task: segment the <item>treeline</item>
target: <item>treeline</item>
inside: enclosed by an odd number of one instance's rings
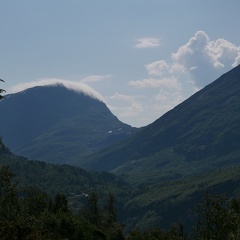
[[[49,197],[46,193],[35,187],[30,186],[26,187],[22,187],[19,183],[14,182],[14,175],[6,165],[0,168],[0,239],[25,239],[23,240],[32,239],[38,240],[57,239],[124,239],[122,226],[116,222],[117,217],[115,207],[115,200],[112,194],[110,192],[102,208],[99,207],[98,201],[98,197],[96,193],[91,193],[85,197],[87,197],[86,207],[76,212],[70,209],[67,198],[64,194],[57,194],[54,198]]]
[[[77,239],[96,240],[153,240],[157,239],[170,240],[183,240],[187,239],[206,240],[210,239],[219,240],[225,239],[230,240],[240,239],[240,202],[236,199],[229,199],[223,196],[215,195],[206,192],[201,202],[197,207],[194,212],[196,219],[193,229],[190,233],[186,233],[182,224],[178,224],[174,225],[167,230],[159,229],[153,229],[146,231],[141,231],[141,229],[133,230],[128,233],[124,233],[124,225],[117,222],[116,200],[110,192],[102,205],[99,204],[99,198],[97,194],[93,192],[86,196],[86,201],[83,208],[74,211],[69,208],[67,197],[63,194],[58,194],[52,198],[50,196],[36,187],[30,186],[24,188],[14,181],[14,175],[6,165],[0,168],[0,239],[5,240],[9,239],[40,240],[46,240],[50,239],[59,240],[66,239],[73,240]]]
[[[9,167],[3,166],[0,170],[0,240],[11,239],[33,239],[37,240],[44,239],[91,239],[124,239],[122,226],[116,222],[117,217],[115,206],[115,200],[112,194],[108,196],[103,207],[100,209],[98,202],[98,197],[96,193],[90,193],[87,197],[86,207],[76,212],[70,210],[66,196],[62,194],[57,194],[53,199],[36,187],[19,187],[19,184],[13,181],[14,174],[9,169]]]

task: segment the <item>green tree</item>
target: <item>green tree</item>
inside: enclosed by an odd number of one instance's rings
[[[123,227],[122,225],[117,222],[117,217],[116,200],[113,194],[110,192],[107,197],[104,206],[103,211],[101,217],[101,225],[105,230],[107,234],[109,240],[124,240]]]
[[[2,141],[2,138],[0,136],[0,152],[5,149],[5,146]]]
[[[65,213],[69,211],[68,202],[68,201],[65,195],[63,194],[57,194],[54,199],[55,200],[50,200],[50,207],[49,207],[51,211],[55,213],[60,212],[65,212]]]
[[[48,197],[46,193],[42,191],[38,188],[34,186],[28,186],[30,187],[26,187],[21,193],[22,197],[21,198],[21,202],[22,214],[26,216],[33,216],[36,218],[40,217],[41,214],[46,210],[48,199]]]
[[[109,193],[106,199],[106,201],[103,207],[104,207],[103,210],[101,218],[101,225],[105,228],[109,228],[113,226],[117,221],[117,211],[115,205],[115,199],[112,193]]]
[[[88,204],[89,218],[90,222],[96,226],[99,226],[100,220],[100,213],[98,203],[98,196],[96,192],[91,192],[88,197]]]
[[[7,92],[3,89],[0,89],[0,101],[4,98],[6,98],[1,94],[5,92]],[[5,147],[2,141],[2,139],[0,136],[0,147],[4,149]],[[0,81],[4,82],[4,80],[0,79]]]
[[[6,220],[10,221],[15,220],[19,213],[20,212],[19,201],[17,194],[17,183],[14,183],[13,180],[14,175],[10,170],[8,166],[2,166],[0,170],[0,220]]]
[[[210,194],[209,192],[206,192],[201,203],[198,206],[196,210],[198,217],[195,229],[195,239],[201,239],[208,240],[212,239],[216,240],[220,240],[224,239],[229,240],[235,240],[239,239],[240,235],[240,216],[239,211],[240,207],[239,202],[235,199],[229,201],[225,196],[219,195]]]
[[[116,206],[116,200],[113,194],[110,192],[107,197],[106,204],[105,202],[104,209],[105,213],[107,214],[110,219],[111,220],[115,222],[117,221],[117,210],[115,204]]]
[[[4,98],[5,98],[2,94],[2,93],[6,92],[4,89],[0,89],[0,100]],[[4,80],[0,79],[1,82],[6,82]]]

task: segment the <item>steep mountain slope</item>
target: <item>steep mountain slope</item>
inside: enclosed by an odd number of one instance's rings
[[[61,85],[52,86],[36,87],[14,94],[8,95],[5,100],[0,102],[0,110],[2,113],[0,120],[0,132],[4,142],[14,153],[25,156],[32,159],[38,159],[50,162],[61,163],[70,163],[72,158],[76,155],[80,158],[128,137],[137,130],[130,126],[119,121],[110,111],[104,103],[99,100],[81,93],[70,90]]]
[[[86,166],[93,169],[114,171],[120,173],[126,173],[136,177],[135,181],[140,181],[146,177],[149,179],[156,177],[162,179],[166,179],[177,178],[187,174],[194,174],[204,170],[231,164],[238,164],[240,157],[240,85],[240,65],[222,76],[211,84],[201,90],[154,122],[143,129],[131,138],[113,148],[101,151],[86,161]]]

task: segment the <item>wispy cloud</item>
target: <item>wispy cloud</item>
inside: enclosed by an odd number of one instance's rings
[[[144,107],[142,102],[138,101],[135,101],[131,103],[126,105],[121,105],[123,104],[117,105],[115,103],[114,107],[113,105],[108,105],[108,106],[112,112],[118,112],[119,117],[123,117],[126,118],[136,116],[140,114],[144,111]]]
[[[180,83],[179,83],[177,78],[173,76],[173,77],[157,79],[158,78],[149,78],[141,80],[131,81],[130,80],[129,85],[140,88],[161,88],[174,89],[176,90],[180,88]]]
[[[151,107],[154,112],[159,114],[160,115],[161,115],[175,106],[182,102],[184,99],[180,92],[176,91],[177,92],[171,92],[160,89],[158,93],[154,97],[155,102]],[[162,104],[159,104],[160,103]]]
[[[157,47],[161,45],[161,40],[158,38],[141,38],[136,40],[135,48],[150,48]]]
[[[92,82],[97,82],[110,79],[112,78],[112,75],[108,74],[110,75],[96,75],[88,76],[82,79],[81,78],[81,82],[89,83]]]
[[[142,102],[137,101],[132,103],[130,103],[132,104],[123,108],[123,112],[122,112],[121,116],[125,117],[129,117],[136,116],[143,112],[144,108]]]
[[[107,98],[110,100],[110,104],[107,104],[111,111],[116,112],[118,112],[118,114],[120,117],[129,118],[136,116],[140,114],[144,111],[144,107],[142,102],[139,100],[144,97],[140,95],[129,95],[125,94],[115,93],[115,94]]]
[[[47,79],[42,79],[34,81],[22,83],[18,84],[14,86],[10,89],[10,92],[14,93],[22,91],[26,89],[31,88],[37,86],[59,85],[57,84],[64,85],[64,86],[69,89],[77,92],[82,93],[105,102],[105,100],[103,96],[98,92],[87,85],[83,83],[79,82],[76,82],[62,79],[52,78],[45,78]]]
[[[129,95],[117,93],[115,93],[115,94],[109,97],[109,99],[114,100],[121,100],[129,102],[134,101],[138,98],[142,98],[142,96]]]

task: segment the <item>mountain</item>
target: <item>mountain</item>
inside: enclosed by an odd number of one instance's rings
[[[51,85],[53,86],[34,87],[18,93],[7,95],[5,100],[0,102],[0,110],[2,114],[0,120],[0,132],[6,146],[10,148],[13,153],[25,156],[31,159],[41,160],[53,163],[70,163],[74,156],[78,155],[78,160],[83,158],[89,154],[127,138],[138,129],[121,122],[114,116],[103,102],[91,96],[68,89],[62,85]]]
[[[129,139],[109,149],[105,149],[86,159],[85,165],[91,169],[112,171],[119,174],[128,174],[130,179],[136,182],[143,181],[156,181],[156,179],[174,179],[186,176],[229,165],[239,164],[240,154],[240,81],[240,65],[222,76],[218,79],[201,90],[149,125],[144,128]]]
[[[100,194],[112,191],[117,196],[120,221],[124,224],[126,232],[135,229],[145,229],[159,227],[167,228],[171,223],[182,223],[186,228],[191,227],[194,220],[193,210],[206,190],[216,193],[225,194],[230,197],[239,196],[240,190],[239,160],[240,156],[240,99],[239,95],[240,85],[240,65],[221,77],[149,125],[137,131],[126,139],[115,144],[110,147],[95,152],[91,155],[80,157],[75,152],[73,157],[76,164],[83,166],[91,170],[91,174],[84,170],[68,166],[57,166],[47,163],[35,161],[28,161],[23,158],[0,153],[0,165],[9,164],[14,171],[19,170],[16,175],[21,175],[21,179],[46,189],[50,192],[65,192],[71,201],[72,206],[83,199],[78,198],[83,192],[87,194],[93,190]],[[54,122],[41,132],[47,135],[39,135],[47,141],[57,129],[62,130],[55,118],[60,119],[63,127],[68,120],[61,119],[53,114],[58,108],[51,107],[47,119]],[[52,99],[49,104],[49,99],[44,99],[47,95],[49,98],[55,94],[41,94],[37,99],[45,102],[46,106],[56,103],[55,99],[61,102],[61,97]],[[19,142],[26,137],[23,132],[28,130],[26,122],[20,120],[24,127]],[[113,173],[92,173],[92,169],[110,171]],[[35,88],[31,90],[52,90],[57,88]],[[16,95],[11,95],[6,100],[2,101],[0,105],[9,100]],[[44,122],[43,114],[39,114],[39,118]],[[10,108],[0,109],[3,113]],[[61,148],[56,148],[62,155]],[[60,103],[64,105],[66,98]],[[33,102],[33,96],[28,98]],[[107,130],[108,135],[113,130]],[[71,110],[65,107],[66,112]],[[91,120],[83,122],[88,124]],[[72,91],[67,96],[72,96]],[[38,107],[41,104],[33,104]],[[8,117],[9,123],[12,118]],[[3,142],[7,145],[4,137]],[[102,105],[100,101],[98,108]]]

